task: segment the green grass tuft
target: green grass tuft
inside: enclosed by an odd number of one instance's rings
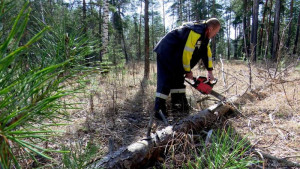
[[[200,169],[204,168],[215,169],[223,169],[227,168],[234,169],[240,169],[247,168],[253,164],[260,163],[251,157],[247,152],[250,149],[250,145],[246,138],[241,139],[230,127],[227,131],[221,131],[219,130],[212,135],[210,143],[208,144],[203,143],[203,149],[198,149],[197,154],[194,159],[187,162],[182,168],[189,169]]]

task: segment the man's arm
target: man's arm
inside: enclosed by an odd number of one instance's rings
[[[214,80],[214,76],[212,72],[213,71],[207,71],[207,79],[210,79],[208,80],[213,81]]]
[[[206,56],[202,57],[202,60],[207,70],[207,78],[210,80],[214,80],[214,77],[212,72],[213,70],[212,55],[212,54],[209,44],[207,46],[207,52],[206,57],[204,57]]]

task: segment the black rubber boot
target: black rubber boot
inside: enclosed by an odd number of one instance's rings
[[[166,118],[168,115],[166,109],[166,101],[167,100],[156,97],[155,102],[155,109],[154,107],[155,114],[154,114],[157,119],[162,120],[163,120],[161,116],[159,114],[159,110],[161,110],[161,111]]]
[[[186,95],[185,93],[173,93],[172,92],[171,97],[172,110],[184,112],[188,113],[190,109],[190,105],[189,105],[187,100]]]

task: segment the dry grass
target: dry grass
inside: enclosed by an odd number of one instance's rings
[[[238,107],[243,115],[229,120],[236,130],[242,135],[248,135],[251,142],[256,148],[280,158],[287,158],[292,161],[300,162],[300,91],[300,73],[291,68],[279,73],[275,78],[269,78],[272,72],[259,65],[252,67],[252,74],[253,80],[252,87],[253,91],[245,94],[249,89],[249,69],[245,63],[240,61],[229,61],[224,63],[223,71],[220,63],[216,64],[214,74],[220,80],[214,89],[228,97],[244,94],[245,101]],[[61,129],[66,131],[63,137],[59,138],[60,143],[67,145],[71,145],[77,141],[81,141],[85,143],[89,141],[102,146],[99,150],[99,157],[109,152],[108,143],[109,140],[113,141],[115,150],[122,146],[125,146],[146,136],[147,125],[149,120],[149,115],[153,109],[154,96],[156,88],[156,65],[151,63],[150,72],[150,79],[145,85],[143,82],[143,63],[132,63],[123,68],[118,68],[106,75],[100,74],[92,75],[87,79],[91,82],[83,95],[79,95],[75,98],[69,98],[65,102],[78,102],[83,104],[77,105],[82,109],[70,111],[73,124]],[[187,92],[188,98],[195,109],[194,113],[207,107],[214,102],[214,98],[210,97],[199,104],[196,102],[208,96],[202,95],[187,85]],[[206,71],[194,68],[194,75],[206,75]],[[156,123],[157,129],[163,127],[161,123]]]

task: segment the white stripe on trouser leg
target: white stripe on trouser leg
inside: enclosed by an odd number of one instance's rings
[[[183,89],[172,89],[171,88],[170,93],[185,93],[186,92],[185,88]]]
[[[156,97],[163,99],[165,99],[165,101],[168,97],[169,96],[161,93],[156,93]]]

